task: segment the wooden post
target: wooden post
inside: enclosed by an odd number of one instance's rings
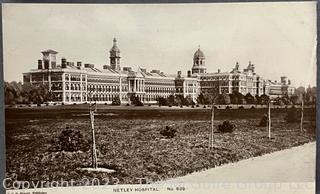
[[[304,98],[302,93],[302,95],[301,110],[301,117],[300,130],[303,131],[303,126],[304,112]]]
[[[269,101],[268,108],[268,137],[270,140],[271,136],[271,101]]]
[[[90,119],[91,123],[92,135],[92,162],[93,168],[97,168],[97,156],[96,147],[95,136],[94,121],[94,111],[96,110],[92,110],[91,103],[90,104]]]
[[[213,125],[214,119],[214,114],[215,114],[214,110],[214,106],[212,103],[212,109],[211,114],[212,112],[211,119],[211,144],[210,148],[213,148],[213,141],[214,127],[214,123]]]

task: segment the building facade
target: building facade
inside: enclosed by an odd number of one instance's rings
[[[223,72],[207,73],[204,53],[199,49],[194,53],[192,70],[187,72],[187,76],[183,76],[179,70],[176,75],[165,74],[159,70],[146,71],[148,70],[140,68],[134,72],[131,67],[125,67],[121,68],[121,61],[120,50],[117,44],[117,40],[113,38],[113,45],[109,52],[109,65],[103,65],[103,68],[98,68],[93,64],[82,64],[81,60],[75,63],[69,61],[65,58],[61,59],[60,65],[57,60],[58,51],[50,50],[42,51],[43,58],[38,60],[38,68],[23,74],[23,82],[35,85],[40,84],[46,85],[51,92],[53,97],[53,101],[64,103],[84,103],[92,101],[99,103],[111,103],[114,99],[119,98],[122,103],[130,103],[133,96],[136,97],[144,103],[156,103],[160,97],[166,98],[172,95],[181,95],[185,97],[191,97],[194,103],[200,93],[215,95],[223,93],[230,93],[237,91],[243,94],[251,93],[253,95],[269,94],[273,96],[289,95],[293,94],[294,89],[290,84],[286,77],[281,78],[281,84],[263,80],[262,78],[255,73],[255,67],[250,61],[247,68],[240,70],[238,62],[230,72]]]

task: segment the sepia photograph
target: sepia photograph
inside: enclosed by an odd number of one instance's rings
[[[291,2],[186,3],[138,4],[38,4],[2,3],[2,20],[5,132],[5,177],[1,183],[8,194],[19,193],[109,193],[275,193],[314,193],[316,172],[317,36],[317,1],[296,1]]]

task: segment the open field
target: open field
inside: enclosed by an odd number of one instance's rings
[[[98,154],[98,161],[101,166],[116,169],[115,173],[111,174],[87,172],[81,171],[81,167],[91,166],[91,155],[90,148],[88,151],[68,152],[54,150],[52,141],[68,126],[72,129],[78,129],[89,141],[91,136],[88,110],[84,107],[76,108],[66,108],[68,109],[46,107],[13,109],[6,109],[6,160],[7,176],[19,180],[66,180],[73,179],[80,182],[83,177],[91,179],[96,178],[103,179],[111,176],[119,178],[121,184],[139,183],[136,178],[147,178],[154,181],[176,177],[228,163],[300,145],[308,142],[315,141],[315,129],[310,125],[309,120],[315,120],[315,110],[305,109],[306,120],[305,131],[301,132],[299,128],[299,123],[287,123],[284,119],[287,109],[273,109],[272,114],[272,139],[268,140],[266,127],[257,127],[260,120],[266,109],[234,110],[218,110],[216,120],[214,124],[216,128],[225,119],[230,119],[236,126],[234,133],[214,133],[214,149],[208,149],[208,139],[210,128],[210,110],[196,109],[181,109],[177,110],[159,109],[103,109],[98,111],[95,123]],[[158,132],[169,125],[178,130],[177,136],[171,139],[164,139]]]

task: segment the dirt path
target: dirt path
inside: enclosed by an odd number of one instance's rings
[[[231,164],[229,164],[219,167],[195,173],[166,181],[167,182],[195,183],[208,182],[315,182],[315,175],[316,143],[312,142],[301,146],[277,152]]]

